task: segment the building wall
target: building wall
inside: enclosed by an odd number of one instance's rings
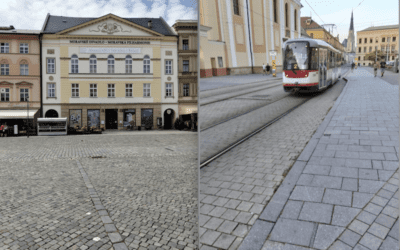
[[[297,1],[291,0],[276,0],[277,4],[277,22],[274,22],[273,15],[273,0],[239,0],[239,15],[234,13],[233,2],[229,0],[201,0],[199,4],[200,6],[200,24],[210,28],[207,32],[205,28],[200,39],[200,77],[211,77],[213,71],[211,63],[211,58],[215,58],[218,65],[217,57],[223,57],[224,66],[215,68],[218,75],[231,74],[261,73],[262,68],[262,64],[272,63],[272,57],[268,54],[272,50],[277,52],[276,62],[280,70],[282,63],[282,49],[283,39],[300,38],[300,6]],[[288,4],[288,26],[285,25],[285,4]],[[294,15],[295,9],[297,19],[295,28]]]
[[[29,95],[30,99],[29,104],[30,108],[39,109],[41,108],[40,99],[40,52],[39,39],[38,35],[8,34],[0,34],[0,43],[9,43],[9,53],[0,53],[0,64],[9,64],[9,75],[0,75],[0,89],[4,88],[10,90],[10,98],[9,102],[0,102],[0,109],[27,109],[27,102],[20,102],[20,89],[25,88],[29,89]],[[28,64],[28,75],[20,75],[20,63]],[[20,54],[20,43],[28,43],[28,54]]]
[[[361,31],[357,32],[357,37],[356,41],[357,43],[356,54],[356,58],[359,58],[357,62],[361,65],[366,65],[373,64],[373,61],[365,60],[365,56],[370,53],[370,46],[371,48],[371,52],[375,51],[375,46],[378,46],[378,50],[382,52],[382,46],[385,46],[385,51],[383,51],[385,55],[387,54],[386,49],[388,45],[387,38],[388,36],[392,37],[390,43],[389,42],[390,49],[388,61],[393,61],[398,58],[399,42],[399,29],[381,29],[383,30]],[[392,51],[392,46],[396,47],[393,53]],[[393,37],[397,37],[395,41],[393,41]],[[385,42],[382,42],[382,38],[385,38]],[[365,38],[367,38],[367,43],[365,43]],[[372,44],[370,40],[370,39],[372,39]],[[366,52],[363,52],[365,48]],[[386,56],[384,60],[386,61]],[[378,42],[375,40],[378,39]],[[361,43],[360,41],[361,38]]]

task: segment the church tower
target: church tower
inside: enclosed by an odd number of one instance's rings
[[[347,42],[346,52],[351,53],[356,53],[355,42],[354,32],[353,15],[353,11],[351,15],[351,20],[349,32]]]

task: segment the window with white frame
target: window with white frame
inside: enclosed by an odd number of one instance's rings
[[[55,73],[55,58],[47,58],[47,73],[50,74]]]
[[[172,83],[166,83],[166,97],[172,97]]]
[[[189,60],[183,60],[183,72],[189,72]]]
[[[78,56],[76,55],[72,55],[71,58],[71,73],[79,73],[78,66]]]
[[[55,83],[48,83],[47,86],[47,97],[52,98],[56,97],[55,96]]]
[[[5,90],[3,91],[1,91],[0,100],[2,102],[9,102],[10,100],[10,90],[9,88],[5,88]]]
[[[115,66],[114,68],[115,63],[114,56],[110,55],[109,55],[107,60],[108,68],[108,73],[114,73],[115,71]]]
[[[20,53],[27,54],[29,53],[28,44],[29,43],[20,43]]]
[[[150,58],[147,54],[144,58],[143,63],[143,73],[150,73]]]
[[[20,75],[29,75],[29,69],[28,64],[20,64]]]
[[[115,84],[108,84],[108,97],[115,97]]]
[[[23,102],[28,101],[29,95],[29,89],[23,88],[24,89],[20,89],[20,101]]]
[[[90,73],[97,73],[97,59],[95,55],[91,55],[89,60],[90,68]]]
[[[183,84],[183,96],[187,97],[188,95],[189,97],[189,92],[190,88],[189,90],[189,84],[187,83],[185,84]]]
[[[79,84],[75,83],[73,83],[72,86],[72,95],[70,96],[75,97],[79,97]]]
[[[97,97],[97,84],[95,83],[91,83],[90,86],[90,97]]]
[[[9,75],[9,64],[2,64],[0,65],[1,71],[1,75]]]
[[[126,84],[126,97],[133,97],[133,84]]]
[[[9,53],[9,43],[0,43],[0,53]]]
[[[165,63],[165,74],[169,75],[172,74],[172,60],[166,60]]]
[[[146,97],[150,97],[150,83],[147,83],[143,84],[143,96]]]
[[[125,59],[125,72],[128,73],[132,73],[132,57],[129,55],[127,55]]]

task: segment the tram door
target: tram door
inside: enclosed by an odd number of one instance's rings
[[[320,48],[319,51],[319,67],[320,77],[319,84],[319,88],[322,88],[326,86],[327,70],[327,49]]]

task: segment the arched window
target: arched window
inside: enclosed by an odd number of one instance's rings
[[[143,63],[143,73],[150,73],[150,58],[147,54],[144,58]]]
[[[295,8],[294,13],[294,30],[297,31],[297,11]]]
[[[277,12],[277,2],[276,1],[278,0],[273,0],[273,4],[274,18],[274,22],[278,23]]]
[[[97,73],[97,59],[95,55],[91,55],[89,60],[90,66],[90,73]]]
[[[107,60],[108,68],[108,73],[112,73],[116,72],[114,70],[115,60],[114,62],[114,57],[113,55],[109,55]]]
[[[126,73],[132,73],[132,57],[129,55],[127,55],[125,59]]]
[[[78,73],[78,56],[76,55],[72,55],[71,58],[71,73]]]
[[[288,27],[289,27],[288,18],[288,5],[286,2],[285,7],[285,26]]]

